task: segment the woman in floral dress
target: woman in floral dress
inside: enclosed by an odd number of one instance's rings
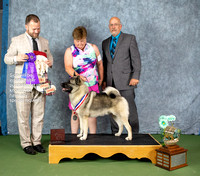
[[[72,34],[72,35],[74,39],[74,44],[70,47],[66,49],[64,57],[65,69],[67,73],[68,73],[70,77],[77,76],[79,75],[82,80],[86,82],[85,83],[88,87],[90,91],[94,91],[98,93],[99,93],[99,86],[101,86],[103,79],[103,65],[99,50],[97,46],[93,44],[89,43],[87,43],[87,32],[85,28],[86,27],[80,26],[76,28],[75,28]],[[72,111],[71,120],[71,130],[72,134],[76,134],[78,133],[79,125],[79,118],[77,118],[74,114],[73,107],[72,109],[71,104],[69,101],[69,107]],[[89,118],[89,130],[90,134],[92,134],[96,133],[97,123],[96,118]]]

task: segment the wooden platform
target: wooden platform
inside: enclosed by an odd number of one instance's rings
[[[146,158],[150,159],[153,164],[157,163],[156,162],[156,149],[159,149],[162,145],[154,139],[150,134],[137,134],[133,135],[132,141],[126,141],[124,137],[128,136],[124,134],[119,137],[115,137],[114,135],[110,134],[100,134],[88,135],[88,139],[86,141],[82,141],[77,138],[76,135],[70,134],[66,134],[66,141],[51,141],[49,145],[49,164],[58,164],[61,159],[66,158],[75,159],[73,158],[79,159],[83,158],[86,154],[93,153],[105,158],[111,157],[113,154],[121,153],[132,159],[139,158],[137,159]]]

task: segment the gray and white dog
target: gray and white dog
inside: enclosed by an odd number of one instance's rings
[[[88,118],[90,117],[94,117],[103,116],[108,114],[112,114],[113,119],[115,120],[118,125],[119,129],[119,131],[114,135],[116,136],[120,136],[123,130],[123,124],[127,130],[128,134],[128,136],[124,139],[128,140],[132,140],[132,132],[131,127],[128,121],[129,112],[128,103],[125,98],[121,96],[118,90],[112,87],[108,87],[102,92],[104,93],[99,94],[93,91],[89,92],[88,88],[80,78],[79,76],[74,76],[67,82],[61,83],[64,92],[69,92],[69,98],[72,106],[75,110],[80,120],[80,134],[77,135],[77,137],[80,137],[80,140],[85,140],[87,139],[88,131]]]

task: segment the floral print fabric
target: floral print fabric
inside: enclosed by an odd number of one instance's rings
[[[96,63],[97,61],[95,52],[91,44],[87,43],[83,51],[79,49],[73,45],[71,47],[73,59],[73,67],[76,72],[81,75],[85,77],[86,77],[87,81],[84,83],[89,87],[93,86],[97,84],[98,84],[98,75]]]

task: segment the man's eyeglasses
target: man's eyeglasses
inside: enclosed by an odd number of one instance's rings
[[[121,24],[116,23],[114,24],[109,24],[110,27],[114,27],[112,26],[116,27],[120,25]]]

